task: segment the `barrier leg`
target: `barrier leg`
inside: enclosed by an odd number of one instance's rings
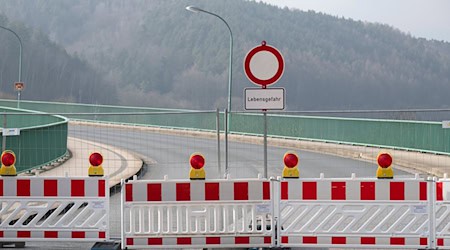
[[[25,248],[25,242],[0,242],[0,248],[7,248],[5,247],[10,248],[12,247],[17,248]]]

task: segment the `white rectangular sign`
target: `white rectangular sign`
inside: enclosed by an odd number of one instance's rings
[[[446,120],[448,121],[442,121],[442,128],[450,128],[450,120]]]
[[[264,89],[256,88],[246,88],[244,93],[245,103],[245,110],[283,110],[285,107],[285,94],[284,88],[268,88]]]
[[[13,136],[20,135],[20,129],[18,128],[3,128],[2,133],[3,136]]]

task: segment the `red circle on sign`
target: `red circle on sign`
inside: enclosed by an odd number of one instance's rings
[[[260,85],[265,86],[270,85],[278,81],[281,77],[284,71],[284,61],[283,57],[279,51],[275,48],[264,44],[262,45],[254,48],[248,52],[245,58],[244,63],[244,70],[249,80],[258,85]],[[270,53],[274,55],[276,58],[278,62],[278,67],[277,71],[271,78],[267,79],[260,79],[258,78],[251,72],[250,65],[251,60],[254,55],[261,51],[265,51]]]

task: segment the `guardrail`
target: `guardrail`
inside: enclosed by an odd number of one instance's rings
[[[442,122],[407,121],[397,120],[363,119],[349,118],[312,117],[300,116],[268,115],[268,133],[272,136],[317,141],[378,147],[416,151],[450,155],[450,129],[442,129]],[[231,129],[242,133],[255,134],[262,134],[263,128],[263,116],[258,114],[235,114],[231,117],[232,121]]]
[[[268,135],[276,137],[338,143],[408,150],[440,154],[450,155],[450,129],[443,129],[440,122],[369,119],[281,115],[280,115],[268,114]],[[202,112],[187,110],[143,108],[84,104],[76,104],[21,101],[22,107],[45,112],[61,113],[70,118],[118,123],[155,126],[207,130],[216,130],[216,125],[215,111]],[[254,135],[263,135],[263,115],[251,113],[235,113],[231,114],[230,129],[231,133],[242,133]],[[7,106],[14,106],[17,102],[10,100],[0,100],[0,105]],[[137,113],[133,117],[120,115],[119,113]],[[222,112],[219,126],[223,129],[223,114]],[[103,113],[96,117],[96,113]]]
[[[24,172],[50,163],[64,156],[68,153],[67,148],[68,120],[62,116],[50,115],[39,112],[27,110],[20,110],[11,108],[0,108],[0,124],[2,124],[2,128],[15,129],[14,133],[7,135],[2,133],[2,139],[0,143],[2,149],[8,149],[14,151],[17,157],[15,166],[18,172]]]

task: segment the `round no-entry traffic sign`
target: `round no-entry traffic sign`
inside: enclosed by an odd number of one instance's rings
[[[267,45],[264,40],[261,45],[253,48],[247,54],[244,60],[244,71],[248,79],[252,82],[258,85],[265,86],[270,85],[278,81],[281,77],[284,71],[284,60],[282,54],[275,48],[271,46]]]

